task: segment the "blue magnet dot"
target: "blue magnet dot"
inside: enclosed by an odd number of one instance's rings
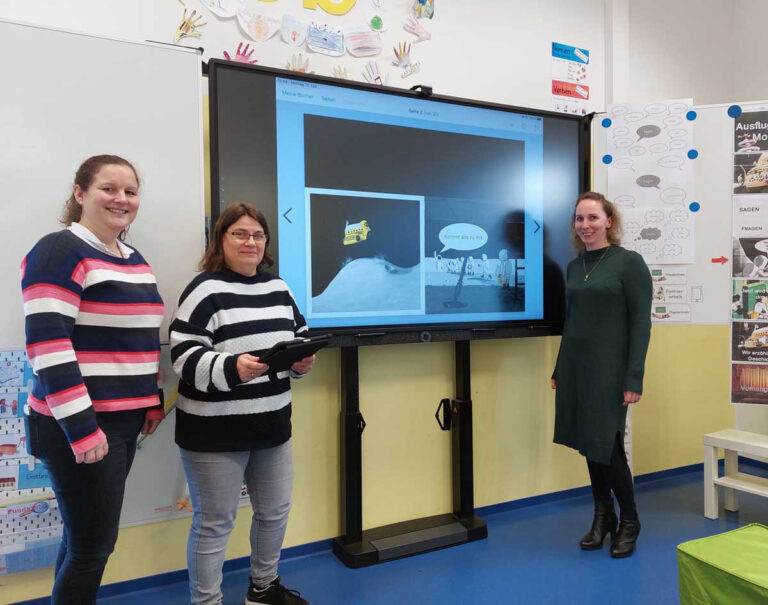
[[[612,124],[612,122],[610,118],[604,118],[601,123],[601,125],[605,128],[609,128]]]
[[[697,117],[697,112],[692,110],[691,110],[686,113],[686,116],[687,120],[692,121],[696,119]]]
[[[607,154],[602,157],[603,164],[609,164],[612,162],[613,158],[610,154]]]
[[[687,153],[687,157],[690,159],[696,159],[699,155],[697,150],[695,149],[690,149]]]
[[[742,108],[738,105],[732,105],[727,109],[728,116],[733,117],[731,118],[736,118],[740,116],[742,112]]]
[[[692,202],[689,204],[689,208],[691,212],[696,212],[700,210],[700,204],[697,202]]]

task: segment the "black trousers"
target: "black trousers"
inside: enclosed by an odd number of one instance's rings
[[[77,464],[70,445],[55,419],[32,411],[27,419],[27,439],[30,453],[41,460],[49,472],[63,522],[64,529],[55,569],[55,578],[52,594],[52,605],[90,605],[96,603],[96,595],[109,556],[112,552],[116,541],[126,479],[135,455],[137,437],[144,421],[145,409],[97,414],[98,424],[107,437],[109,452],[101,461],[91,464]]]
[[[606,465],[587,459],[587,463],[590,477],[592,490],[595,501],[608,501],[611,497],[611,491],[616,496],[621,512],[628,516],[636,514],[633,479],[628,464],[623,442],[623,436],[617,432],[615,442],[611,457],[610,464]]]

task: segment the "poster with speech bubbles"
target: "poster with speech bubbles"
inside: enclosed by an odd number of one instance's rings
[[[601,125],[608,130],[607,154],[601,159],[608,169],[608,196],[618,207],[624,222],[624,236],[622,245],[641,254],[649,265],[686,264],[695,262],[695,223],[693,214],[689,206],[693,198],[693,162],[697,155],[692,143],[691,101],[686,99],[638,104],[620,104],[611,106]]]

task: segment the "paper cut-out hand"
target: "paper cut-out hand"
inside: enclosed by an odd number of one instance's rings
[[[174,42],[177,42],[185,37],[201,37],[201,33],[197,29],[207,24],[205,22],[201,23],[200,22],[203,17],[202,15],[198,15],[196,10],[193,10],[189,16],[187,16],[187,9],[185,8],[181,22],[174,35]]]
[[[348,76],[347,69],[344,67],[339,65],[335,65],[332,72],[333,77],[340,79],[349,79]]]
[[[249,45],[247,42],[244,48],[242,46],[242,42],[239,43],[236,51],[234,57],[231,57],[227,51],[223,51],[223,55],[227,60],[237,62],[248,64],[253,64],[257,63],[258,59],[249,59],[253,54],[255,49],[249,49]]]
[[[362,73],[362,74],[366,81],[372,84],[383,86],[387,84],[388,78],[380,73],[378,65],[376,61],[371,60],[366,65]]]
[[[403,25],[404,30],[416,36],[417,38],[416,42],[426,41],[431,39],[431,34],[420,24],[418,20],[411,16],[407,20]]]
[[[315,73],[308,70],[309,59],[302,60],[301,52],[293,55],[291,59],[286,65],[286,69],[296,72],[305,73]]]
[[[406,66],[410,64],[410,51],[411,45],[406,43],[398,43],[398,46],[393,48],[393,50],[396,60],[392,63],[397,66],[402,67]]]

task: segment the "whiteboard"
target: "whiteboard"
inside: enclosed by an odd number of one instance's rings
[[[732,240],[731,234],[733,179],[734,120],[726,113],[730,104],[692,107],[697,114],[693,124],[693,146],[700,153],[694,162],[694,188],[692,200],[685,202],[697,201],[701,207],[695,214],[695,263],[683,265],[687,273],[688,302],[691,312],[691,324],[726,325],[730,323]],[[610,115],[604,113],[595,115],[592,125],[593,147],[593,187],[598,191],[606,191],[607,170],[601,159],[607,150],[607,130],[601,126],[602,119]],[[737,103],[746,111],[765,104],[765,102]],[[715,263],[711,261],[721,257],[729,259],[726,263]]]
[[[126,241],[137,248],[152,266],[167,308],[160,339],[167,342],[167,327],[179,293],[191,279],[204,250],[204,174],[201,61],[197,51],[166,45],[110,39],[0,20],[0,54],[3,58],[3,91],[0,97],[0,179],[2,190],[0,278],[6,291],[0,299],[0,349],[24,349],[24,325],[18,268],[23,257],[41,236],[61,228],[58,219],[72,188],[75,170],[87,156],[104,153],[121,155],[134,164],[141,180],[139,212]],[[173,414],[139,451],[129,480],[122,522],[126,523],[163,519],[184,485],[178,450],[173,440]],[[165,360],[166,386],[172,389],[175,381]]]

